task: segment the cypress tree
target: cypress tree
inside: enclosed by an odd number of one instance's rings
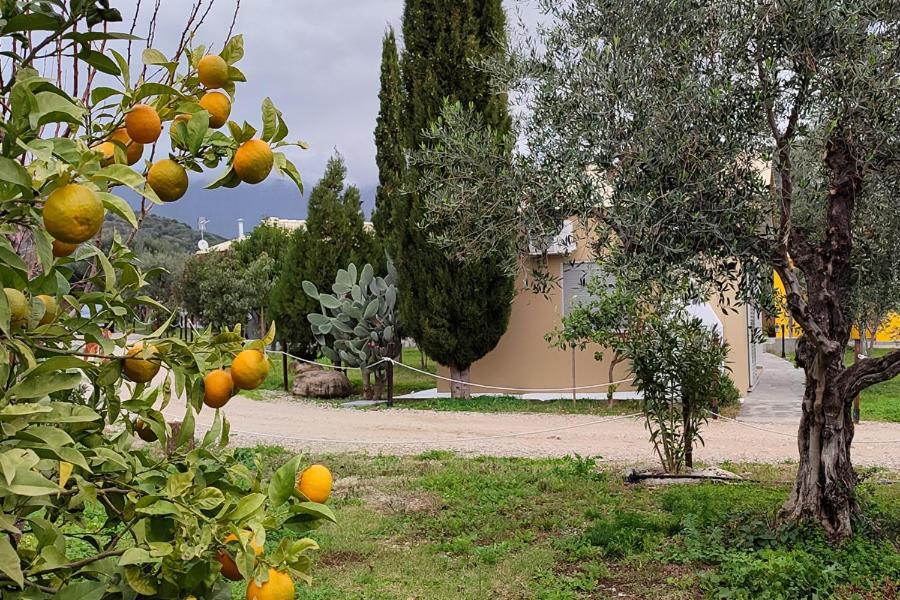
[[[393,253],[388,240],[392,232],[391,215],[401,189],[405,167],[402,120],[403,102],[403,94],[395,32],[390,27],[383,39],[379,97],[380,107],[375,129],[376,161],[379,171],[379,185],[376,192],[375,208],[372,217],[376,237],[379,243],[388,254]]]
[[[405,329],[426,353],[440,363],[449,366],[454,379],[468,381],[468,367],[495,347],[507,327],[514,291],[513,278],[502,266],[488,261],[462,264],[451,260],[429,242],[427,234],[419,226],[426,206],[417,193],[404,193],[395,202],[392,217],[392,245],[396,252],[401,300],[401,315]],[[404,50],[401,61],[405,101],[402,120],[405,148],[418,148],[423,142],[423,133],[438,117],[445,100],[471,106],[498,135],[508,132],[510,125],[506,95],[493,93],[488,74],[478,67],[482,60],[502,54],[505,46],[505,17],[500,0],[407,0],[404,7],[403,24]],[[407,189],[415,189],[416,173],[411,168],[406,175]],[[453,387],[453,396],[468,395],[468,386]]]
[[[302,292],[302,282],[305,278],[304,269],[312,249],[311,238],[305,230],[299,229],[291,232],[280,275],[270,296],[270,306],[272,317],[276,323],[278,337],[291,353],[309,359],[315,358],[318,351],[318,346],[309,326],[306,314],[317,309]]]
[[[345,187],[346,167],[340,154],[336,153],[328,162],[323,176],[310,193],[306,230],[294,233],[273,297],[272,306],[281,337],[297,351],[307,356],[316,352],[316,346],[306,315],[319,309],[317,303],[302,292],[302,281],[310,280],[320,289],[330,289],[338,270],[352,262],[360,265],[371,259],[373,238],[364,231],[359,190],[354,186]]]

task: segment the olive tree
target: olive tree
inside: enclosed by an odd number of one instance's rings
[[[115,137],[139,103],[143,122],[136,129],[150,146],[163,131],[162,123],[190,113],[174,127],[167,169],[178,176],[182,168],[198,171],[222,167],[224,175],[210,186],[240,184],[232,165],[242,143],[257,135],[255,127],[228,122],[227,133],[213,129],[198,99],[205,93],[197,64],[208,55],[219,67],[216,79],[231,98],[244,76],[235,64],[244,53],[241,36],[230,37],[213,52],[194,43],[192,28],[199,26],[197,4],[175,54],[167,55],[147,44],[131,64],[132,46],[144,43],[135,35],[114,30],[121,16],[106,0],[38,1],[0,4],[0,40],[4,57],[0,73],[0,273],[0,471],[0,593],[3,599],[230,598],[230,584],[221,577],[227,561],[231,578],[255,579],[261,586],[276,569],[280,579],[308,579],[314,540],[283,538],[259,558],[252,545],[265,543],[266,530],[305,532],[333,515],[326,506],[307,501],[295,484],[302,457],[295,457],[276,471],[267,490],[259,472],[242,463],[227,446],[230,426],[218,408],[203,436],[197,436],[196,417],[204,407],[204,375],[230,365],[239,352],[263,349],[274,337],[274,328],[264,339],[244,340],[237,329],[216,334],[208,329],[190,343],[165,335],[174,314],[144,293],[146,278],[138,258],[117,233],[106,251],[101,246],[100,231],[105,210],[117,214],[136,230],[140,221],[121,195],[125,187],[143,196],[142,218],[159,201],[133,136]],[[276,150],[268,167],[299,180],[299,175],[278,148],[286,144],[287,126],[269,100],[263,104],[260,143]],[[141,308],[149,306],[172,315],[157,330],[140,321]],[[181,399],[185,407],[178,427],[171,426],[164,411],[175,411]],[[170,193],[181,185],[179,178],[155,184]],[[144,342],[128,348],[137,333]]]
[[[804,332],[797,355],[807,377],[798,436],[799,466],[792,491],[780,514],[787,520],[817,520],[834,540],[848,536],[859,507],[850,450],[854,432],[849,402],[862,389],[900,374],[900,350],[845,366],[843,358],[854,318],[852,296],[857,285],[876,285],[884,270],[864,256],[874,220],[900,220],[900,101],[900,4],[892,0],[702,1],[573,0],[541,3],[550,18],[538,40],[514,51],[509,60],[491,65],[499,87],[509,89],[524,107],[517,128],[522,144],[512,169],[496,177],[462,167],[497,163],[490,149],[465,136],[465,117],[450,115],[442,129],[432,134],[440,143],[417,158],[430,171],[430,222],[435,239],[475,257],[507,251],[512,238],[521,250],[558,231],[562,220],[576,215],[594,243],[596,257],[611,274],[651,281],[662,287],[688,281],[697,300],[715,295],[771,307],[773,269],[785,284],[787,309]],[[497,190],[494,202],[465,203],[480,188]],[[478,235],[466,234],[470,223],[479,223]]]

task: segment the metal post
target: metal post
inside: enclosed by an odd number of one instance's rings
[[[781,356],[782,358],[786,358],[786,351],[785,344],[786,346],[785,337],[785,325],[783,324],[781,325],[782,341]]]
[[[283,387],[286,392],[289,391],[288,370],[288,357],[285,351],[282,355]]]

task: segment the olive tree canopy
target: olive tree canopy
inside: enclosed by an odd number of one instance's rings
[[[490,65],[498,84],[508,89],[523,107],[517,129],[520,149],[510,170],[471,169],[496,162],[487,145],[479,144],[466,110],[447,110],[442,126],[431,131],[434,144],[414,157],[425,173],[433,238],[446,248],[473,258],[531,248],[558,233],[562,220],[577,215],[596,238],[595,254],[607,271],[621,278],[674,286],[689,283],[686,299],[706,298],[716,293],[770,307],[773,270],[785,284],[788,311],[805,332],[797,354],[807,382],[799,434],[800,464],[795,487],[783,511],[784,518],[818,520],[835,539],[851,533],[851,518],[858,510],[850,451],[854,431],[848,403],[861,389],[900,373],[900,351],[845,367],[842,358],[854,318],[852,296],[858,285],[878,285],[893,271],[896,285],[897,236],[880,236],[884,243],[866,243],[875,231],[900,227],[900,76],[900,4],[892,0],[688,1],[574,0],[542,3],[553,22],[541,31],[539,42],[514,50],[507,61]],[[491,203],[465,202],[489,187],[497,194]]]

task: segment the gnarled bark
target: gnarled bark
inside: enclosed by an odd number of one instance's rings
[[[818,351],[807,341],[802,338],[798,348],[798,361],[806,372],[806,383],[798,441],[800,460],[794,487],[780,514],[780,519],[797,522],[810,520],[820,524],[832,540],[840,540],[852,534],[852,523],[859,510],[854,491],[857,481],[857,476],[852,466],[850,452],[854,431],[851,408],[852,397],[847,396],[839,378],[844,369],[841,353],[825,353]]]

